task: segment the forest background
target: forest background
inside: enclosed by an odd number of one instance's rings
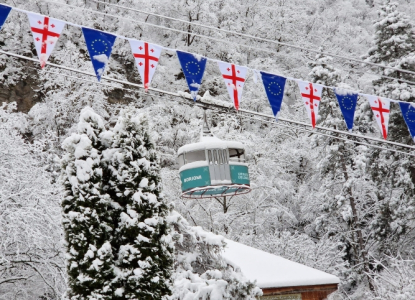
[[[231,114],[208,113],[212,131],[218,138],[243,142],[246,146],[253,191],[249,194],[233,198],[226,203],[215,200],[186,200],[181,198],[176,155],[178,147],[199,140],[202,123],[202,110],[161,96],[144,95],[141,90],[113,83],[109,86],[96,84],[94,78],[47,67],[42,71],[38,64],[0,54],[0,100],[3,104],[0,118],[0,299],[57,299],[65,290],[64,252],[62,247],[60,162],[63,140],[75,131],[81,109],[88,105],[106,120],[106,128],[114,125],[120,109],[129,106],[147,114],[152,125],[152,137],[161,159],[161,175],[165,197],[189,223],[228,238],[339,276],[342,282],[333,299],[409,299],[415,294],[414,239],[414,199],[415,167],[412,157],[394,152],[353,144],[303,131],[254,120]],[[395,2],[360,0],[289,1],[183,0],[170,1],[106,0],[111,3],[141,9],[184,20],[332,53],[415,70],[414,2],[408,0]],[[415,82],[415,76],[366,67],[359,63],[332,58],[166,19],[106,5],[93,0],[41,1],[8,0],[0,2],[78,24],[138,39],[273,73],[413,102],[415,98],[414,88],[409,84],[379,77],[383,75]],[[80,28],[66,26],[49,61],[92,73],[92,68]],[[37,57],[27,17],[13,10],[0,33],[0,49],[29,57]],[[153,87],[174,92],[188,90],[175,53],[164,51],[152,83]],[[141,84],[128,42],[118,38],[106,71],[106,76]],[[200,93],[204,98],[231,103],[216,63],[208,62]],[[256,84],[249,73],[240,108],[272,114],[261,82]],[[342,130],[346,128],[334,95],[326,91],[322,100],[318,124]],[[296,84],[287,82],[281,117],[308,122]],[[354,130],[364,134],[381,137],[367,101],[359,99]],[[396,106],[392,105],[389,139],[412,145],[412,141]],[[155,24],[187,31],[183,34],[144,24]],[[215,37],[223,43],[196,36],[195,33]],[[94,13],[89,10],[124,17],[120,18]]]

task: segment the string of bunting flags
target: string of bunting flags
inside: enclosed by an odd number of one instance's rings
[[[98,81],[100,81],[110,58],[115,41],[117,37],[125,39],[129,41],[134,59],[143,83],[144,89],[148,90],[155,72],[163,49],[176,52],[192,97],[196,102],[208,59],[217,63],[230,97],[234,104],[235,110],[239,109],[247,73],[249,68],[230,63],[207,58],[203,56],[161,46],[82,26],[35,13],[0,4],[0,31],[12,9],[22,12],[27,14],[41,68],[44,68],[66,24],[81,28],[91,61]],[[384,139],[387,140],[390,109],[390,102],[399,103],[402,115],[407,125],[412,138],[415,142],[415,103],[404,102],[372,95],[364,94],[304,81],[298,79],[272,74],[252,69],[255,83],[260,75],[265,91],[274,115],[277,121],[281,108],[287,79],[297,82],[311,125],[315,129],[323,88],[328,88],[334,91],[349,132],[353,129],[354,115],[359,95],[366,97],[369,102],[380,130]]]

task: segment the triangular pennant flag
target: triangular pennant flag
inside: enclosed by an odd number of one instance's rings
[[[88,50],[98,81],[100,81],[101,77],[105,70],[105,68],[108,63],[116,37],[116,36],[109,33],[104,32],[88,28],[83,27],[82,30]]]
[[[151,81],[157,67],[162,48],[160,46],[136,40],[129,40],[130,44],[140,75],[142,79],[145,90],[149,88]]]
[[[274,115],[277,121],[278,119],[278,115],[280,111],[282,102],[283,101],[284,91],[286,80],[286,78],[277,75],[261,72],[263,84],[270,104]]]
[[[387,139],[390,108],[390,100],[388,99],[372,95],[365,95],[367,98],[369,102],[377,122],[380,129],[381,129],[382,135],[385,140]]]
[[[30,24],[34,42],[40,62],[42,68],[45,66],[48,59],[54,48],[63,29],[65,25],[65,22],[57,19],[50,18],[46,16],[33,13],[27,13]]]
[[[305,105],[307,112],[312,124],[312,127],[315,128],[316,122],[318,116],[318,112],[323,86],[314,83],[299,81],[296,83],[298,83],[303,101]]]
[[[246,67],[236,65],[224,62],[218,61],[219,68],[221,72],[223,77],[229,94],[234,103],[235,109],[238,110],[242,95],[243,88],[247,71]]]
[[[0,31],[3,26],[12,8],[8,6],[2,5],[0,3]]]
[[[414,141],[415,141],[415,103],[403,103],[401,102],[399,103],[403,117],[407,125],[411,135]]]
[[[358,98],[358,94],[347,91],[344,91],[340,89],[334,89],[335,94],[337,99],[344,118],[348,129],[350,131],[352,130],[354,121],[354,116]]]
[[[189,87],[190,92],[195,102],[201,84],[205,69],[206,65],[207,59],[204,57],[189,53],[180,51],[176,51],[180,63]]]

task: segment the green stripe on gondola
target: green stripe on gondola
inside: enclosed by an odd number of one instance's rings
[[[231,165],[230,168],[231,177],[232,183],[237,184],[245,184],[249,185],[250,183],[249,175],[247,166],[239,165]]]
[[[202,187],[211,185],[211,181],[209,171],[209,167],[205,166],[207,167],[200,167],[192,169],[188,169],[181,172],[180,174],[182,187],[182,191],[185,191],[192,188],[198,187]]]

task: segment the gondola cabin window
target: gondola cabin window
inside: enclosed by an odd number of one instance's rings
[[[233,162],[245,162],[245,153],[244,149],[229,149],[229,153],[230,161]]]
[[[199,150],[201,151],[194,151],[185,153],[185,164],[187,164],[198,161],[206,161],[205,152],[204,150]]]
[[[182,154],[178,156],[178,158],[179,168],[183,166],[185,164],[184,155],[185,154]]]

